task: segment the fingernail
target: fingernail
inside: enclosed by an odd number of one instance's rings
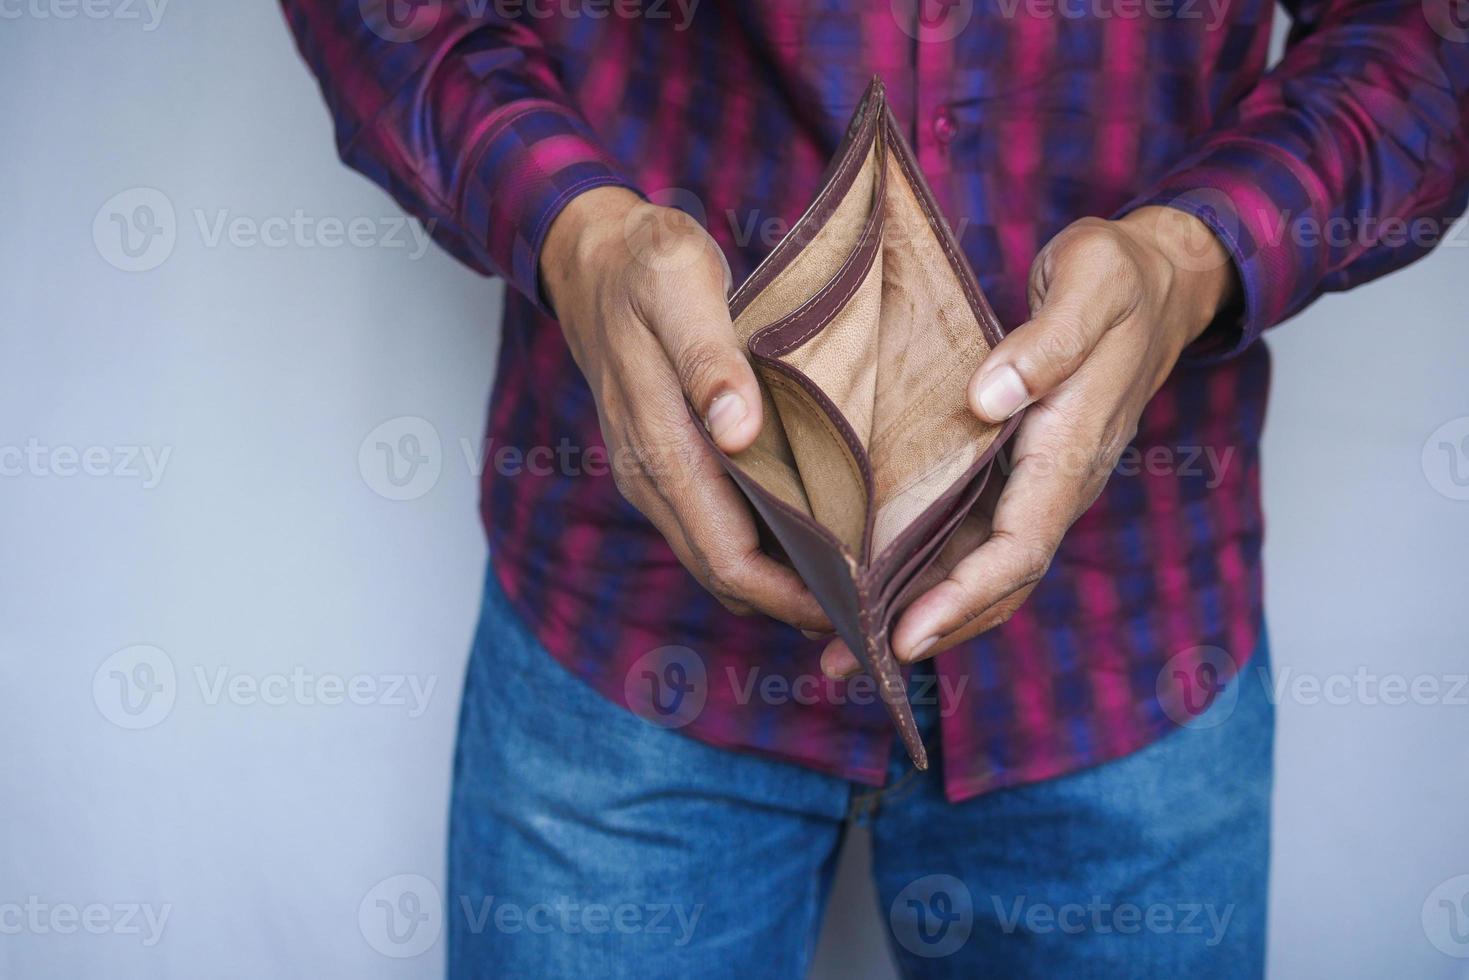
[[[978,396],[979,405],[986,417],[996,421],[1006,421],[1025,404],[1028,394],[1024,382],[1016,370],[1011,365],[1005,365],[997,369],[982,381]]]
[[[706,425],[716,442],[728,434],[743,421],[747,413],[746,401],[738,394],[733,392],[725,392],[716,397],[710,405],[706,418]]]
[[[907,657],[903,658],[904,662],[911,663],[920,659],[924,653],[930,649],[938,640],[938,636],[929,636],[914,646],[914,647]]]

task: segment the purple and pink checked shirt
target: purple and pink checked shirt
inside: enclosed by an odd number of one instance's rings
[[[939,658],[944,774],[951,799],[1057,775],[1134,751],[1190,719],[1251,655],[1262,627],[1259,449],[1270,364],[1259,334],[1319,296],[1385,274],[1424,254],[1464,206],[1469,174],[1469,25],[1454,0],[1287,0],[1295,22],[1283,61],[1266,71],[1273,9],[1269,0],[707,0],[283,0],[289,22],[328,99],[343,160],[383,186],[465,264],[509,281],[488,434],[495,446],[589,448],[584,466],[485,468],[482,507],[495,575],[552,656],[611,700],[634,703],[650,650],[688,647],[681,683],[702,706],[679,719],[690,736],[878,784],[895,739],[871,689],[820,681],[819,644],[772,620],[732,617],[685,572],[654,528],[620,497],[594,448],[602,446],[593,400],[537,290],[537,258],[552,218],[580,191],[615,184],[697,211],[741,279],[803,211],[868,79],[880,74],[939,201],[1003,324],[1026,319],[1026,274],[1041,245],[1072,220],[1159,202],[1195,212],[1222,237],[1237,267],[1244,298],[1242,322],[1216,329],[1186,357],[1146,410],[1133,445],[1101,497],[1074,526],[1033,597],[1007,624]]]

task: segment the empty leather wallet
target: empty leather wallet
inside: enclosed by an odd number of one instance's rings
[[[917,768],[927,768],[927,757],[889,641],[890,628],[917,590],[918,579],[978,500],[997,453],[1019,417],[1002,426],[983,423],[967,408],[966,386],[1002,331],[945,221],[886,100],[882,82],[873,79],[809,209],[730,299],[732,318],[761,386],[765,421],[760,435],[748,450],[730,457],[708,441],[780,545],[770,549],[796,569],[870,676]]]

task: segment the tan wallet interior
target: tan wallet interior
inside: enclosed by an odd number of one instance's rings
[[[756,359],[756,373],[762,383],[766,423],[757,442],[734,461],[761,486],[830,530],[860,562],[876,557],[970,468],[1001,429],[974,418],[966,404],[967,383],[990,349],[959,278],[898,155],[886,145],[881,129],[849,190],[807,244],[741,311],[734,324],[742,344],[806,305],[832,285],[846,260],[855,253],[874,210],[881,209],[880,240],[869,269],[826,326],[778,355],[778,360],[808,378],[830,401],[853,432],[872,473],[872,500],[868,499],[860,456],[850,448],[840,423],[795,378]],[[871,539],[864,542],[869,512],[872,517]]]

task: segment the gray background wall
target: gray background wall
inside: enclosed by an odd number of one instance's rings
[[[358,909],[417,874],[439,884],[452,731],[485,554],[475,514],[475,474],[461,447],[478,441],[494,355],[499,284],[476,278],[399,228],[393,203],[335,162],[326,114],[272,4],[36,3],[6,5],[0,36],[0,548],[0,977],[436,976],[443,939],[406,959]],[[1399,675],[1438,682],[1440,695],[1404,705],[1358,695],[1336,704],[1293,695],[1281,701],[1271,964],[1275,976],[1469,976],[1469,954],[1437,900],[1469,896],[1469,801],[1469,694],[1447,695],[1469,667],[1469,503],[1439,442],[1469,436],[1469,273],[1464,236],[1426,262],[1349,297],[1327,299],[1274,336],[1279,371],[1266,444],[1269,603],[1277,667],[1293,676]],[[817,969],[820,977],[890,975],[858,837],[846,858]],[[401,492],[386,479],[374,443],[415,434],[434,460]],[[111,214],[146,216],[161,233],[135,257],[122,252]],[[296,690],[297,671],[323,686]]]

